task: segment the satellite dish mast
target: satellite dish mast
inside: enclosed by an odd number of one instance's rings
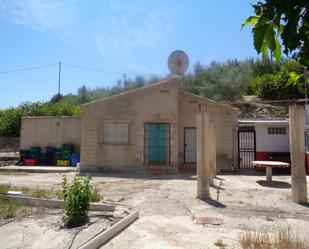
[[[188,68],[189,64],[189,59],[187,55],[184,51],[180,50],[175,50],[169,55],[168,60],[168,67],[171,72],[171,74],[178,77],[184,75]]]

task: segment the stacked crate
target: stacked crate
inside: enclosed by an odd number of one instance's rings
[[[41,148],[39,147],[33,146],[33,148],[32,146],[28,152],[27,158],[24,159],[24,164],[28,166],[33,166],[38,165],[40,157]]]
[[[52,147],[46,147],[47,151],[46,159],[47,157],[46,164],[49,165],[56,165],[56,161],[55,154],[57,150],[56,148]]]
[[[28,158],[29,152],[29,150],[20,150],[19,154],[20,152],[20,159],[21,163],[24,163],[24,160]]]
[[[71,164],[71,158],[73,151],[73,145],[71,144],[64,144],[60,150],[60,158],[61,159],[57,159],[57,165],[60,166],[70,166]],[[58,158],[59,158],[59,154],[58,153]]]
[[[70,166],[71,164],[72,157],[73,151],[73,145],[71,144],[65,144],[59,149],[58,149],[54,147],[45,147],[43,148],[34,146],[29,149],[31,150],[20,150],[20,164],[23,165],[23,164],[28,166],[43,165],[47,165]],[[75,155],[74,159],[74,163],[75,165],[77,160],[78,160]]]

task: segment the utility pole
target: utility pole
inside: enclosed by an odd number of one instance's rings
[[[58,77],[58,96],[60,96],[60,90],[61,76],[61,61],[59,61]]]

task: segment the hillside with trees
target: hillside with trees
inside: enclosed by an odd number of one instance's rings
[[[295,81],[290,82],[291,73],[300,73],[304,70],[299,62],[295,60],[285,60],[278,62],[274,62],[268,59],[254,59],[238,60],[234,59],[223,62],[213,62],[209,65],[203,65],[199,62],[194,64],[193,71],[181,78],[181,89],[218,101],[228,101],[230,102],[241,101],[244,95],[256,95],[265,100],[296,99],[304,97],[304,89],[302,79],[299,78]],[[107,87],[99,86],[93,89],[84,85],[79,87],[76,94],[69,94],[62,96],[55,95],[48,102],[23,103],[18,106],[0,110],[0,136],[20,136],[21,117],[26,116],[78,116],[80,113],[80,105],[92,101],[117,94],[157,82],[164,78],[157,76],[152,76],[148,78],[139,75],[132,79],[118,80],[117,84],[111,87]]]

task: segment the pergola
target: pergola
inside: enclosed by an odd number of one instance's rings
[[[292,196],[293,202],[302,204],[307,202],[307,189],[305,165],[305,145],[304,132],[305,134],[304,125],[304,100],[300,100],[296,101],[279,101],[289,104],[289,126],[290,142],[291,164]],[[210,198],[210,184],[213,184],[214,178],[216,175],[216,132],[214,124],[211,121],[206,105],[201,104],[199,113],[197,115],[197,192],[197,198],[201,199]]]

